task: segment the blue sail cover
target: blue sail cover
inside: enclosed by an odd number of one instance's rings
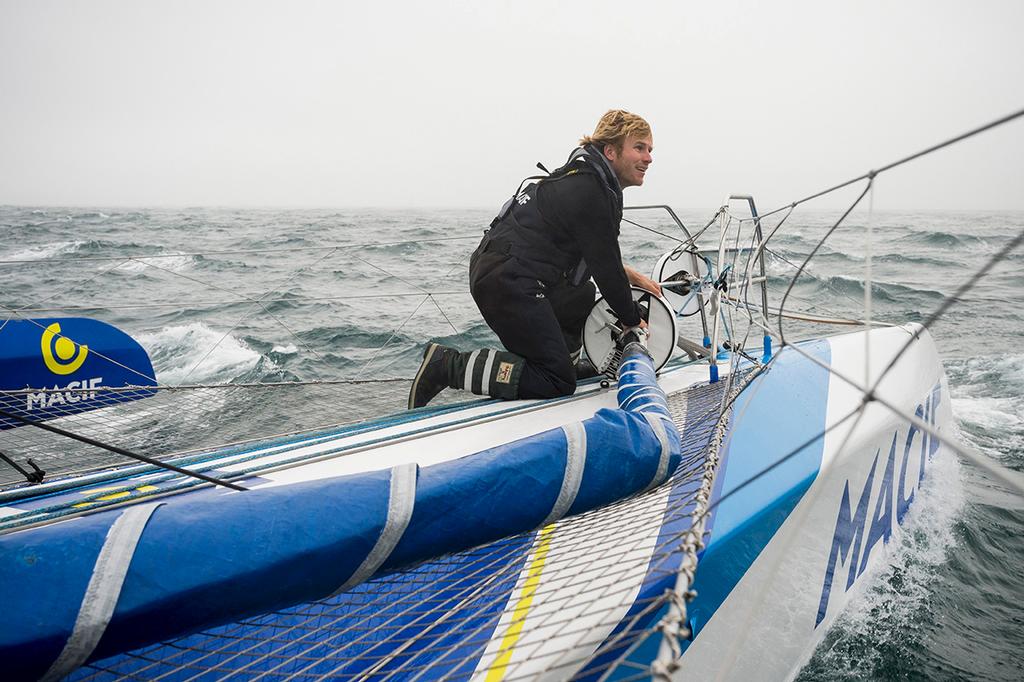
[[[84,663],[205,628],[343,591],[375,576],[552,523],[562,517],[582,513],[663,483],[680,463],[680,441],[649,357],[638,345],[627,346],[619,376],[618,409],[602,409],[590,418],[452,461],[422,468],[412,463],[378,471],[241,492],[207,490],[94,514],[0,537],[0,600],[7,612],[0,626],[0,655],[6,675],[18,679],[59,678]]]

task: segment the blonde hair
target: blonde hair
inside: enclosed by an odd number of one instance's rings
[[[619,109],[613,109],[605,113],[600,119],[592,135],[586,135],[580,139],[579,145],[591,144],[599,148],[610,144],[620,152],[627,137],[645,138],[651,136],[652,132],[649,124],[641,116]]]

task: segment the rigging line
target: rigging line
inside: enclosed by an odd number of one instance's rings
[[[719,208],[709,221],[694,235],[688,240],[688,246],[694,246],[697,238],[704,234],[711,226],[715,224],[719,216],[723,211],[725,207],[719,207]]]
[[[867,227],[866,231],[865,248],[864,315],[866,322],[865,326],[870,329],[873,310],[872,290],[873,284],[873,274],[872,270],[873,260],[873,207],[875,190],[873,183],[869,183]],[[871,334],[864,334],[864,385],[868,385],[870,381],[871,365]]]
[[[779,306],[780,317],[779,320],[779,326],[780,338],[783,344],[787,344],[785,338],[782,326],[782,319],[781,314],[784,310],[785,303],[789,295],[806,266],[825,242],[832,234],[843,222],[868,192],[873,184],[873,178],[868,180],[867,185],[858,197],[846,210],[815,246],[794,275]]]
[[[811,299],[791,294],[790,299],[804,304],[805,306],[801,312],[801,314],[813,314],[817,311],[823,311],[838,319],[843,318],[840,314]],[[778,313],[773,310],[771,314],[778,315]]]
[[[984,455],[953,440],[938,432],[929,424],[913,415],[904,414],[902,410],[876,395],[869,396],[865,394],[865,398],[860,405],[836,423],[830,426],[819,435],[807,441],[783,457],[746,480],[735,489],[720,498],[712,507],[716,506],[732,495],[798,454],[803,449],[815,442],[818,438],[822,438],[834,428],[862,411],[869,401],[875,401],[897,415],[906,419],[917,428],[956,452],[1012,488],[1019,495],[1024,496],[1024,475],[997,463]],[[855,386],[857,385],[830,368],[831,373]]]
[[[311,302],[372,299],[377,298],[392,298],[421,296],[425,291],[383,293],[335,296],[301,296],[297,295],[289,297],[262,299],[264,303],[283,302],[302,304]],[[29,307],[19,308],[23,312],[33,313],[63,311],[147,309],[160,308],[180,308],[182,304],[177,302],[112,305],[74,306],[64,306],[45,308]],[[233,305],[252,302],[253,298],[247,298],[212,301],[189,301],[191,307]],[[433,296],[467,295],[468,291],[462,290],[428,291]]]
[[[686,241],[675,236],[669,235],[629,219],[623,217],[622,221],[644,230],[651,232],[660,236],[674,241],[680,244],[686,243]]]
[[[75,284],[70,289],[55,292],[49,296],[36,301],[35,305],[49,301],[59,296],[66,295],[78,288],[95,280],[110,272],[119,268],[126,263],[130,261],[130,258],[124,258],[118,263],[105,270],[103,270],[88,278]],[[27,310],[30,306],[25,306],[20,310]]]
[[[416,314],[427,300],[431,297],[427,293],[413,311],[399,327],[393,331],[389,337],[381,347],[376,350],[374,354],[363,366],[355,376],[360,377],[384,349]]]
[[[796,344],[786,344],[786,346],[826,370],[832,375],[846,383],[864,395],[863,405],[873,400],[903,419],[908,421],[921,431],[926,433],[965,458],[1010,486],[1019,494],[1024,496],[1024,475],[995,462],[978,451],[954,440],[946,436],[927,423],[917,417],[904,411],[876,393],[840,372],[833,367],[806,352]],[[912,338],[898,353],[902,354],[913,340],[920,334],[911,334]],[[1020,236],[1024,239],[1024,233]],[[892,367],[887,367],[887,371]]]
[[[746,355],[742,350],[746,345],[753,327],[753,311],[758,310],[763,320],[767,325],[769,312],[763,305],[760,309],[754,307],[749,301],[750,290],[754,287],[750,284],[751,276],[751,269],[757,262],[761,262],[763,269],[763,256],[761,249],[763,242],[763,237],[760,244],[756,244],[758,234],[757,227],[758,223],[755,221],[752,226],[750,239],[751,243],[750,248],[747,252],[747,258],[743,273],[743,309],[746,313],[749,322],[738,352]],[[727,293],[722,292],[722,298],[727,302],[731,300]],[[763,280],[758,287],[764,292],[766,284]],[[730,310],[735,310],[738,306],[730,306]],[[737,238],[737,246],[740,239]],[[763,277],[767,277],[766,271]]]
[[[873,320],[869,323],[863,320],[836,317],[830,318],[798,312],[794,313],[784,313],[780,316],[788,319],[813,323],[830,324],[849,326],[857,326],[890,327],[900,325]],[[722,299],[732,306],[759,311],[760,307],[724,294]],[[779,313],[773,310],[769,310],[769,314],[778,317]]]
[[[275,316],[257,299],[249,309],[245,311],[232,327],[207,352],[201,359],[190,368],[183,378],[183,380],[188,378],[212,353],[231,333],[241,325],[244,320],[248,318],[258,305],[274,319],[280,323],[280,320]],[[333,250],[326,253],[309,265],[300,267],[282,282],[281,286],[286,285],[305,271],[317,265],[324,260],[332,255],[335,251]],[[322,360],[322,358],[308,347],[303,339],[296,337],[297,341],[313,353],[317,358]],[[193,280],[206,286],[215,286],[206,283],[200,282],[194,278],[188,277],[184,278]],[[270,289],[264,295],[264,297],[269,296],[275,289]],[[177,275],[181,275],[181,273],[171,273]],[[149,264],[153,267],[160,267]]]
[[[745,283],[750,281],[750,270],[752,265],[753,243],[756,238],[756,230],[751,229],[751,248],[746,250],[746,261],[742,273],[742,279],[737,280],[737,285],[742,287],[744,300],[748,300],[751,285]],[[732,273],[741,272],[737,267],[741,257],[740,245],[741,241],[743,221],[737,221],[736,236],[734,242],[731,269]],[[741,309],[737,306],[729,306],[727,311],[721,306],[720,310],[729,317],[731,330],[738,329],[738,325],[736,313]],[[739,342],[738,349],[744,348],[750,336],[751,325],[748,324],[743,337]],[[735,339],[729,328],[726,333],[732,351],[736,349]],[[735,351],[730,358],[730,366],[733,371],[738,364],[739,360]],[[744,309],[748,322],[752,322],[751,306],[747,305]],[[724,290],[721,294],[721,298],[728,298]],[[723,234],[723,243],[726,238]],[[730,222],[734,220],[730,216]]]
[[[429,297],[432,304],[435,306],[445,319],[456,335],[461,334],[458,330],[448,317],[445,312],[431,294]]]
[[[412,283],[401,277],[390,272],[382,267],[375,264],[361,257],[353,255],[354,259],[364,263],[377,270],[407,285],[418,289],[420,293],[425,293],[430,294],[426,290],[416,284]]]
[[[872,395],[882,380],[893,368],[913,342],[920,336],[920,332],[926,330],[939,319],[968,292],[996,265],[1003,260],[1024,241],[1024,230],[1020,233],[995,254],[978,270],[938,307],[921,325],[920,331],[915,331],[911,338],[900,349],[868,391],[868,395]]]
[[[297,341],[308,351],[320,361],[324,362],[323,358],[300,337],[283,322],[279,317],[269,310],[262,304],[261,299],[255,301],[268,315],[290,334],[293,339]],[[243,321],[239,320],[234,327],[225,334],[210,350],[200,363],[207,358],[231,332]],[[148,267],[152,267],[172,275],[177,276],[182,274],[151,263],[143,263]],[[188,279],[212,288],[220,288],[208,283],[204,283],[195,278],[185,277]],[[311,265],[315,265],[331,255],[330,251]],[[299,274],[300,270],[284,282],[285,284]],[[198,366],[198,362],[186,375],[186,378]],[[313,373],[319,377],[319,373],[314,365],[312,369]],[[221,289],[232,293],[236,293],[225,289]],[[263,295],[269,295],[270,291]],[[242,319],[246,319],[244,314]]]
[[[291,335],[292,338],[299,342],[302,346],[319,360],[324,363],[324,359],[311,347],[293,330],[276,315],[273,312],[269,311],[260,299],[254,302],[259,304],[262,309],[274,320]],[[144,263],[145,266],[154,268],[176,276],[181,276],[181,274],[151,263]],[[201,363],[211,353],[215,350],[228,334],[236,328],[241,321],[241,319],[225,336],[220,339],[200,362]],[[203,282],[195,278],[186,278],[209,287],[226,291],[230,293],[236,293],[211,284]],[[156,306],[143,304],[139,306],[123,306],[126,307],[142,307],[147,308]],[[293,301],[296,299],[271,299],[274,301]],[[235,303],[244,303],[249,302],[253,299],[237,301]],[[180,303],[175,304],[163,304],[166,305],[172,305],[175,307],[180,307]],[[193,371],[198,364],[189,371],[186,377]],[[116,309],[116,307],[105,307],[102,309]],[[315,366],[312,371],[319,376]],[[95,309],[93,308],[81,308],[84,309]],[[326,254],[325,258],[331,254]],[[314,263],[314,265],[320,261],[319,260]],[[67,310],[72,308],[63,308]]]
[[[153,382],[157,382],[155,376],[149,376],[110,357],[94,349],[90,349],[90,354],[102,359],[119,368]],[[47,329],[38,320],[31,318],[25,316],[18,311],[0,303],[0,307],[15,315],[23,320],[36,326],[40,329]],[[64,338],[78,345],[82,345],[62,333],[55,333],[54,336],[58,338]]]
[[[1024,116],[1024,108],[1005,116],[956,136],[874,170],[869,171],[859,176],[791,203],[787,205],[793,207],[845,187],[866,179],[870,180],[881,173],[961,141]],[[761,216],[766,217],[785,209],[786,205]]]
[[[788,453],[743,481],[709,505],[703,514],[708,515],[718,506],[734,495],[780,466],[820,439],[821,439],[859,413],[863,410],[866,403],[863,402],[843,417],[827,427],[818,434],[810,438],[794,448]]]
[[[769,249],[767,245],[793,212],[795,208],[795,204],[784,208],[788,208],[786,213],[762,241],[760,248],[778,258],[792,267],[799,269],[799,267],[774,250]],[[804,272],[820,283],[827,289],[835,294],[848,299],[852,302],[859,306],[861,302],[854,299],[847,294],[836,289],[825,280],[810,271],[806,267],[807,261],[804,262]],[[835,314],[822,306],[822,308],[831,314]],[[800,276],[798,271],[796,276]],[[763,219],[764,215],[759,217]]]
[[[440,278],[439,283],[447,279],[457,270],[465,267],[467,258],[471,258],[472,254],[468,254],[460,258],[455,262],[453,264],[450,270],[449,270]]]
[[[792,207],[767,236],[762,239],[760,244],[755,247],[756,231],[752,229],[751,238],[751,243],[746,266],[744,270],[744,280],[750,280],[750,269],[755,263],[762,250],[769,253],[774,253],[765,246],[768,240],[772,237],[791,214]],[[818,317],[799,316],[785,313],[780,308],[779,312],[769,311],[762,311],[762,315],[773,314],[780,317],[780,325],[782,317],[810,322],[841,324],[861,324],[838,317],[839,315],[821,306],[811,306],[820,307],[833,316],[833,319]],[[745,308],[748,312],[752,310],[760,310],[749,302],[750,285],[746,285],[744,289],[744,296],[742,301],[723,292],[722,297],[725,301]],[[804,269],[810,276],[830,289],[828,283],[823,281],[808,270]],[[736,218],[740,223],[747,222],[757,223],[753,219],[747,220]],[[783,258],[788,263],[795,268],[799,267]],[[769,321],[765,316],[764,322],[768,325]],[[854,303],[859,303],[847,295]],[[837,294],[846,295],[836,291]]]
[[[327,250],[343,250],[355,248],[370,248],[399,245],[477,239],[475,235],[468,236],[427,238],[387,242],[340,244],[305,247],[288,247],[277,249],[251,249],[221,250],[197,252],[187,252],[167,254],[147,254],[127,256],[129,260],[142,260],[166,258],[179,258],[183,256],[233,255],[244,254],[273,253],[282,253],[300,251]],[[87,256],[69,258],[8,260],[0,260],[0,265],[40,264],[44,263],[49,264],[64,262],[75,262],[123,260],[126,256]]]
[[[539,620],[534,627],[549,630],[549,639],[567,639],[576,632],[572,628],[577,625],[574,618],[565,618],[561,611],[556,610],[543,615],[534,612],[533,617]],[[612,602],[618,604],[624,603],[622,598],[616,599],[617,594],[623,596],[630,594],[629,590],[614,582],[606,584],[599,580],[585,581],[582,587],[584,595],[592,602]],[[485,631],[491,629],[486,620],[472,630],[464,634],[462,642],[480,643],[480,649],[486,649],[488,644],[493,641],[501,641],[498,637],[484,635]],[[565,661],[565,656],[574,650],[575,646],[567,643],[564,648],[548,652],[558,656],[549,664],[548,670],[571,665],[572,661]],[[411,679],[418,679],[454,653],[454,648],[446,648],[445,652],[438,658],[427,663],[423,671]],[[626,555],[644,542],[640,537],[629,540],[624,538],[623,543],[627,547],[620,553]],[[541,599],[555,595],[557,589],[538,585],[534,596]],[[515,679],[516,672],[521,663],[509,661],[504,666],[505,677]],[[547,563],[545,572],[563,570],[567,567],[567,563],[559,564],[557,560]],[[487,606],[483,605],[466,614],[469,619],[476,620],[476,615]],[[526,556],[532,556],[538,542],[540,528],[530,533],[539,533]],[[503,612],[515,616],[516,609],[510,603]],[[557,533],[559,528],[567,528],[559,523],[554,529],[550,537]],[[615,606],[607,606],[603,609],[609,613]],[[479,634],[483,634],[487,639],[473,639]],[[583,636],[587,630],[583,629],[578,632]],[[504,601],[503,596],[494,601]],[[508,626],[517,621],[511,620]],[[572,519],[565,519],[570,524]]]
[[[841,291],[828,282],[827,280],[819,276],[805,267],[804,272],[810,277],[818,282],[832,293],[847,299],[853,303],[860,307],[862,302],[855,299],[847,293]],[[765,251],[792,267],[796,269],[800,267],[774,250],[765,247]],[[835,314],[829,311],[822,306],[826,311]]]
[[[986,275],[989,270],[1004,259],[1012,251],[1024,241],[1024,230],[994,255],[935,310],[922,325],[922,329],[913,333],[910,338],[897,353],[884,370],[871,388],[867,388],[867,384],[860,386],[830,369],[835,374],[855,387],[869,397],[877,399],[874,392],[884,378],[893,368],[912,343],[920,336],[920,332],[926,330],[976,285],[979,280]],[[805,261],[803,266],[812,258],[814,254],[871,188],[874,180],[869,180],[868,185],[858,198],[830,230],[825,235]],[[782,335],[782,319],[780,314],[780,334],[783,344],[788,345]],[[787,292],[787,297],[800,272],[794,277]],[[781,314],[785,300],[785,296],[779,310]],[[961,453],[966,457],[971,458],[969,454]]]
[[[0,396],[6,395],[17,396],[38,393],[65,393],[72,392],[119,393],[139,391],[182,391],[206,389],[265,388],[344,385],[389,382],[411,381],[413,377],[393,377],[374,379],[347,379],[267,382],[245,382],[214,384],[163,385],[165,384],[151,385],[99,386],[87,389],[51,389],[47,388],[35,389],[0,390]]]
[[[488,582],[493,583],[496,577],[500,581],[503,573],[508,574],[518,574],[520,569],[517,567],[513,568],[504,566],[503,555],[499,553],[491,559],[489,559],[490,565],[481,566],[467,577],[482,576],[485,580],[485,588]],[[392,616],[391,621],[385,623],[381,626],[386,630],[393,629],[389,622],[396,621],[401,624],[402,618],[412,611],[412,615],[418,615],[415,610],[416,600],[415,592],[411,595],[407,595],[413,603],[404,611],[396,614]],[[463,599],[461,602],[452,607],[445,608],[439,607],[433,609],[422,615],[428,615],[431,613],[439,613],[443,611],[456,612],[462,609],[467,600]],[[353,642],[348,643],[348,645],[357,644],[363,639],[375,630],[372,628],[366,628],[366,634],[361,636]],[[368,658],[365,652],[354,657],[346,659],[352,661]],[[533,534],[536,531],[528,531],[530,532],[520,534],[515,537],[526,537]],[[500,597],[492,598],[492,601],[504,601],[506,598],[503,593]],[[370,603],[364,605],[360,605],[360,609],[364,610],[373,606]],[[479,588],[470,593],[469,597],[473,597],[479,593]],[[323,645],[324,641],[318,641],[313,643],[313,647]],[[429,588],[430,582],[421,587],[419,591]],[[263,657],[274,656],[274,652],[265,653]],[[400,625],[399,631],[406,629],[409,625]],[[496,545],[500,543],[505,543],[507,539],[489,544]],[[340,610],[344,605],[334,606],[335,610]],[[452,598],[453,601],[462,595],[454,595]],[[315,617],[314,614],[310,614],[309,621]],[[467,636],[473,636],[477,630],[475,630]],[[499,569],[495,572],[493,568]],[[465,581],[461,578],[459,582]],[[312,648],[305,650],[309,652]],[[467,586],[466,590],[471,589]],[[315,634],[311,631],[310,635]],[[326,603],[322,601],[320,603]]]
[[[387,645],[390,640],[399,638],[404,630],[413,630],[413,636],[406,640],[405,644],[393,651],[386,652],[370,670],[361,672],[358,679],[366,679],[379,671],[381,667],[391,662],[403,653],[416,639],[443,622],[452,614],[464,609],[470,610],[472,601],[493,585],[508,577],[502,572],[511,573],[510,569],[497,565],[502,560],[500,554],[489,561],[490,565],[480,567],[468,577],[482,576],[480,584],[475,586],[471,584],[462,586],[457,583],[450,588],[455,594],[443,597],[443,601],[431,611],[418,611],[420,604],[413,602],[396,613],[378,625],[378,630],[368,629],[366,633],[345,644],[348,649],[361,644],[368,647],[363,651],[358,651],[352,660],[371,659],[378,655],[374,651]],[[440,620],[435,621],[419,632],[415,632],[415,628],[428,616],[443,610],[447,611]],[[381,629],[385,631],[397,627],[394,635],[388,637],[388,641],[374,641],[372,635]],[[314,661],[293,674],[301,674],[313,667],[318,662]],[[274,653],[269,651],[252,662],[257,663]],[[428,583],[416,591],[429,589]],[[339,672],[337,666],[327,674]],[[488,568],[496,568],[489,574],[485,572]],[[403,623],[403,619],[412,617],[411,621]],[[313,647],[322,645],[315,642]],[[283,650],[287,644],[277,650]]]
[[[719,208],[709,221],[695,234],[684,240],[678,238],[670,235],[664,234],[646,226],[623,217],[622,221],[633,225],[642,229],[650,231],[677,242],[678,244],[677,249],[695,246],[696,240],[706,232],[716,222],[723,208]]]
[[[0,416],[15,419],[23,423],[75,440],[141,461],[154,466],[238,491],[246,491],[247,489],[236,484],[185,469],[109,444],[38,421],[27,418],[15,413],[0,408]]]

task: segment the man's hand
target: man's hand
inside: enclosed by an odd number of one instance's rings
[[[662,288],[658,283],[631,267],[624,265],[623,267],[628,280],[630,284],[639,287],[656,295],[662,298]]]

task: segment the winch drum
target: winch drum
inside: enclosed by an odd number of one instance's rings
[[[631,289],[633,298],[648,310],[646,319],[648,326],[647,349],[652,358],[655,370],[660,370],[670,359],[676,346],[677,333],[676,315],[669,303],[664,299],[634,285]],[[603,360],[615,351],[617,337],[623,326],[602,296],[597,298],[584,327],[583,344],[587,357],[600,369]]]

